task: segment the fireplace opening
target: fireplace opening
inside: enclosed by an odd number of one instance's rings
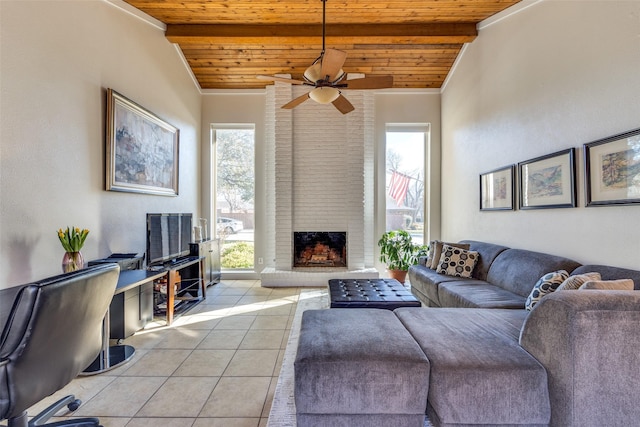
[[[294,238],[293,267],[347,267],[347,232],[294,232]]]

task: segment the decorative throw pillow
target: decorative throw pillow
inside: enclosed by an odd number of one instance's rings
[[[437,240],[434,243],[434,249],[431,267],[429,268],[436,270],[438,267],[443,248],[443,245],[446,245],[462,249],[469,250],[470,246],[469,244],[453,243],[444,242]]]
[[[601,280],[601,274],[596,272],[592,272],[578,275],[573,275],[567,278],[557,289],[557,291],[564,290],[576,290],[580,288],[583,284],[590,281],[594,281]]]
[[[579,289],[582,290],[586,290],[590,289],[595,290],[634,290],[634,283],[632,279],[621,279],[617,280],[608,280],[610,281],[595,280],[589,281],[583,284]]]
[[[435,248],[437,240],[432,240],[429,244],[429,249],[427,257],[424,265],[430,269],[433,262],[433,255],[435,251]]]
[[[437,273],[458,277],[472,278],[473,270],[478,260],[478,252],[466,250],[445,244],[443,245],[439,265],[438,263]]]
[[[530,311],[544,296],[556,290],[569,276],[568,272],[564,270],[560,270],[551,272],[544,275],[537,281],[526,301],[525,308]]]
[[[437,267],[438,262],[439,258],[442,248],[442,242],[438,240],[434,240],[430,245],[429,256],[429,260],[430,264],[427,264],[428,267],[435,270]],[[437,253],[437,257],[436,259],[436,255]]]

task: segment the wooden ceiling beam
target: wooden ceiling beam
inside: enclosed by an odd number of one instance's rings
[[[243,76],[268,75],[283,74],[281,73],[302,75],[302,70],[290,67],[273,67],[266,66],[262,67],[241,67],[237,68],[229,67],[221,67],[193,68],[194,72],[199,76],[204,77],[217,76],[215,77],[230,76]],[[446,74],[450,67],[445,66],[431,67],[416,71],[415,68],[408,67],[396,67],[373,66],[369,67],[359,67],[348,72],[350,73],[363,73],[368,75],[374,73],[387,75],[396,72],[411,74],[429,75],[438,74]]]
[[[244,51],[240,52],[228,51],[223,52],[219,51],[183,49],[183,53],[188,57],[198,58],[200,60],[241,60],[249,62],[256,60],[262,61],[269,60],[273,60],[288,61],[292,58],[304,62],[308,65],[320,54],[319,50],[303,51],[293,53],[285,50],[264,53],[260,51]],[[450,51],[444,51],[398,50],[399,51],[389,50],[380,50],[364,51],[348,50],[348,60],[361,57],[368,58],[392,58],[405,59],[409,60],[417,57],[422,58],[447,59],[455,59],[460,50]]]
[[[251,68],[268,66],[269,67],[294,68],[298,68],[302,74],[310,64],[310,61],[295,59],[290,60],[272,59],[253,59],[250,61],[240,61],[230,58],[220,58],[218,59],[198,59],[188,60],[190,67],[194,70],[200,70],[213,67],[227,67],[231,68],[246,67]],[[348,60],[345,64],[345,69],[350,73],[354,67],[365,66],[404,66],[412,68],[423,66],[451,66],[455,60],[455,56],[449,59],[435,57],[395,58],[382,57],[380,58],[357,58]]]
[[[330,24],[326,26],[326,42],[328,46],[343,44],[406,44],[410,43],[423,44],[458,44],[472,42],[477,36],[476,23],[426,23],[424,24]],[[226,24],[211,25],[203,24],[182,24],[180,25],[167,25],[166,36],[169,41],[185,46],[190,43],[243,44],[259,43],[263,45],[284,45],[307,44],[317,42],[322,34],[322,25],[260,25]]]

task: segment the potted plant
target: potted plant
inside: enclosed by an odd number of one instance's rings
[[[384,233],[378,242],[380,249],[380,261],[386,264],[391,277],[397,280],[401,283],[405,282],[407,272],[410,266],[418,263],[418,258],[427,255],[428,247],[424,245],[413,244],[410,234],[404,230],[396,230]]]
[[[62,263],[62,267],[63,273],[66,273],[79,270],[84,268],[84,259],[80,251],[87,237],[89,230],[76,227],[67,227],[66,230],[60,229],[57,232],[60,241],[65,251]]]

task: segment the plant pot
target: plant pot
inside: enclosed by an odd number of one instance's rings
[[[392,278],[403,284],[405,283],[407,272],[407,270],[396,270],[388,269],[389,275]]]

